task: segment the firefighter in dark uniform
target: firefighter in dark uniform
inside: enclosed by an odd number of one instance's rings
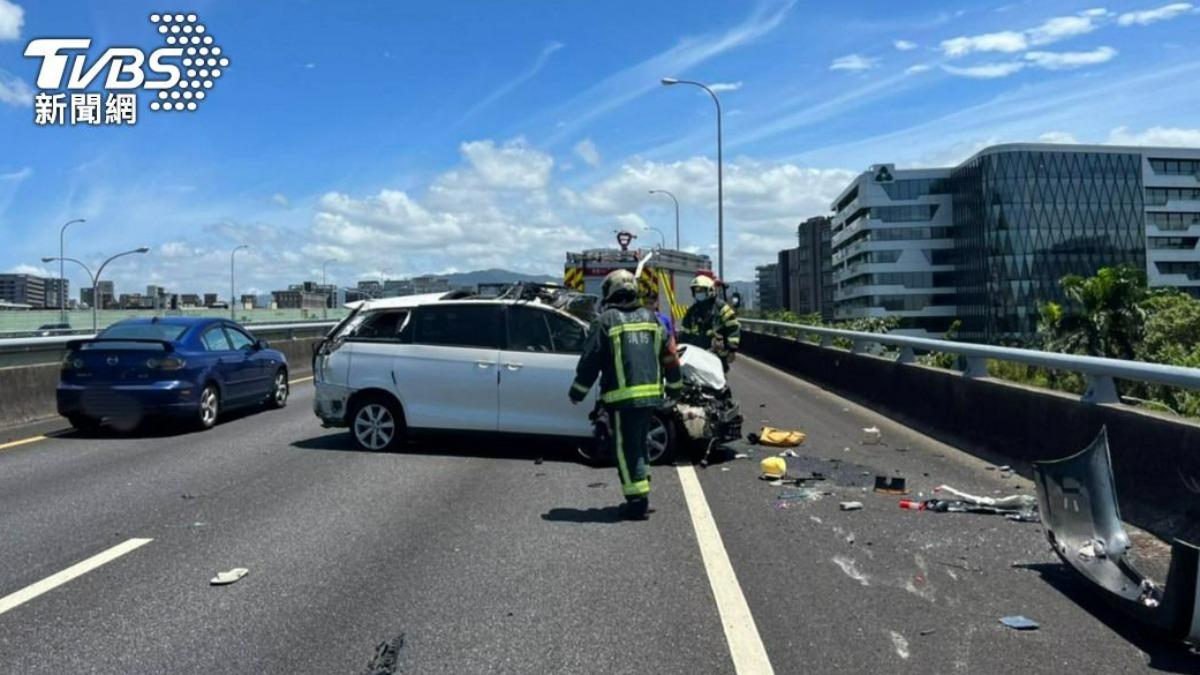
[[[648,511],[650,483],[646,440],[651,416],[663,403],[664,395],[675,399],[682,391],[681,375],[674,340],[665,330],[652,311],[641,306],[635,277],[626,270],[616,270],[603,280],[602,293],[605,308],[591,325],[569,394],[572,403],[579,403],[585,398],[598,377],[600,381],[600,401],[608,413],[625,503],[622,510],[628,519],[646,519]]]
[[[694,300],[693,306],[689,307],[678,328],[679,341],[684,344],[694,345],[710,351],[720,357],[727,372],[740,346],[740,324],[733,307],[717,297],[713,278],[698,274],[692,281],[690,286]]]

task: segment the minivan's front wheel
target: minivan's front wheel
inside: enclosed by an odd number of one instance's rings
[[[665,464],[671,462],[674,457],[676,442],[674,424],[668,415],[656,411],[651,417],[648,428],[646,441],[648,458],[651,464]]]
[[[379,452],[390,450],[397,446],[403,431],[398,406],[382,397],[370,397],[355,403],[350,420],[350,429],[352,438],[356,446],[362,450]]]

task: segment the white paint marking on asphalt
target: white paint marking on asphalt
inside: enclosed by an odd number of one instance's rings
[[[152,541],[148,538],[133,538],[106,550],[33,584],[0,599],[0,615],[64,584],[82,575],[130,552]]]
[[[37,436],[31,437],[6,443],[0,444],[0,451],[28,444],[47,439],[47,436],[43,435],[39,435]]]
[[[289,381],[289,385],[296,384],[311,380],[313,379],[313,376],[309,376],[295,379]]]
[[[679,477],[702,557],[722,622],[730,653],[736,672],[743,675],[773,675],[774,671],[750,610],[738,581],[694,468],[689,465],[677,466]]]

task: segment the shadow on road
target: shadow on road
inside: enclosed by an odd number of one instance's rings
[[[579,463],[581,459],[571,441],[536,437],[500,437],[493,435],[423,434],[410,440],[400,448],[399,454],[449,456],[555,462]],[[297,449],[351,452],[370,452],[359,450],[354,444],[347,432],[334,432],[294,442],[290,445]]]
[[[1037,572],[1046,583],[1077,604],[1128,642],[1146,654],[1149,658],[1148,667],[1167,673],[1196,673],[1200,667],[1200,656],[1192,652],[1184,645],[1170,642],[1152,633],[1148,629],[1105,601],[1098,590],[1060,562],[1017,565],[1018,568]]]
[[[67,439],[110,439],[114,438],[145,439],[178,437],[194,433],[203,433],[188,419],[161,417],[125,423],[108,423],[94,429],[80,430],[68,427],[63,431],[54,433],[54,438]],[[227,424],[258,415],[269,415],[276,412],[262,407],[244,407],[221,413],[214,429],[218,429]]]
[[[626,521],[621,514],[619,505],[600,508],[595,507],[584,509],[562,507],[564,508],[554,508],[541,516],[543,520],[554,522],[610,524],[633,521]]]

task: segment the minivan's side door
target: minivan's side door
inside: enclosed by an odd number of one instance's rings
[[[388,308],[377,310],[369,310],[361,315],[354,325],[347,327],[344,344],[334,352],[329,362],[339,368],[345,368],[345,373],[334,373],[333,382],[346,385],[354,390],[377,388],[392,392],[400,398],[393,369],[395,361],[402,350],[401,345],[411,341],[411,330],[406,330],[410,314],[408,308]]]
[[[416,308],[411,318],[412,344],[401,346],[393,363],[393,371],[408,426],[415,428],[484,431],[495,431],[497,427],[498,357],[504,334],[503,307],[494,303],[440,303]]]
[[[594,404],[594,392],[580,405],[571,405],[568,396],[585,336],[585,329],[580,323],[543,308],[520,304],[507,307],[508,343],[500,354],[499,431],[505,432],[586,437],[592,433],[588,415]]]
[[[222,382],[223,405],[232,404],[244,399],[249,395],[251,386],[254,379],[253,374],[248,372],[248,353],[234,350],[222,325],[217,323],[203,331],[201,340],[207,350],[215,359],[215,369]]]

